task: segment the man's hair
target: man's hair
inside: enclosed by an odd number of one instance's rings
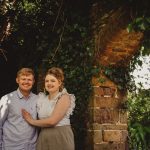
[[[17,73],[17,77],[19,77],[21,75],[27,75],[25,76],[31,75],[35,76],[35,75],[34,71],[30,68],[21,68]]]

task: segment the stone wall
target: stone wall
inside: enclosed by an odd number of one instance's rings
[[[88,126],[87,146],[86,150],[126,150],[127,148],[127,134],[128,136],[127,127],[127,113],[125,109],[121,108],[122,105],[125,101],[125,93],[118,90],[116,86],[113,82],[108,79],[105,83],[106,84],[101,84],[98,82],[98,78],[93,79],[93,95],[90,102],[89,106],[90,116],[90,120]]]
[[[117,85],[107,78],[100,73],[98,77],[93,77],[92,84],[93,82],[93,94],[89,106],[89,115],[90,113],[88,126],[87,141],[86,150],[128,150],[128,144],[127,140],[128,134],[127,117],[128,119],[126,108],[125,110],[126,96],[127,95],[126,91],[121,91],[117,89]],[[91,20],[92,30],[94,42],[94,49],[95,59],[94,64],[106,67],[110,66],[114,67],[127,68],[129,64],[131,59],[137,52],[141,42],[143,38],[143,33],[139,32],[128,32],[127,27],[129,23],[131,18],[129,13],[125,7],[121,7],[115,8],[112,12],[112,8],[107,8],[107,4],[102,2],[98,2],[92,5],[91,12]],[[99,78],[104,77],[105,81],[103,84],[99,82]]]

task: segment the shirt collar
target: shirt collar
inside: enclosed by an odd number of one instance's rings
[[[19,88],[17,89],[17,93],[20,99],[24,98],[24,96],[21,92]],[[28,97],[31,97],[32,92],[30,92]]]

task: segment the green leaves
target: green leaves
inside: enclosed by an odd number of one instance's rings
[[[127,26],[127,30],[130,34],[131,31],[133,31],[133,25],[131,23]]]
[[[88,120],[87,112],[88,106],[88,101],[92,90],[91,81],[92,76],[99,76],[100,72],[103,71],[105,75],[114,82],[117,83],[119,89],[128,89],[127,84],[131,79],[128,75],[129,70],[125,68],[105,67],[99,66],[93,67],[93,61],[94,41],[91,40],[91,26],[89,26],[89,13],[91,10],[91,1],[77,1],[73,0],[71,1],[49,0],[38,0],[34,1],[25,0],[17,2],[14,8],[11,4],[6,2],[6,6],[1,12],[2,15],[10,9],[14,11],[15,18],[12,22],[12,34],[7,45],[11,46],[11,51],[15,51],[15,55],[19,67],[27,65],[30,66],[38,70],[41,66],[44,71],[51,67],[56,66],[61,67],[65,73],[65,86],[69,92],[74,93],[76,97],[76,109],[72,120],[75,131],[75,138],[78,150],[83,150],[83,141],[77,138],[80,136],[84,139],[86,134],[86,120]],[[143,96],[140,98],[134,97],[132,103],[130,116],[132,117],[132,121],[136,121],[140,122],[145,121],[150,116],[148,108],[150,107],[148,103],[149,99]],[[149,31],[150,18],[142,15],[133,20],[129,25],[127,29],[130,32],[137,30],[144,32],[146,36],[143,42],[141,50],[144,54],[148,54],[150,45],[149,35],[147,31]],[[136,137],[136,141],[144,141],[150,128],[141,128],[144,126],[136,126],[131,127],[131,130]],[[104,1],[107,11],[108,7],[114,8],[116,8],[116,1],[109,0],[109,6],[108,2]],[[106,79],[100,77],[98,82],[104,83]],[[108,18],[109,14],[105,14],[103,20]],[[137,64],[142,65],[141,61],[136,60]],[[102,22],[102,26],[107,24]],[[114,4],[114,7],[110,4]]]
[[[131,94],[131,92],[128,96],[128,101],[129,119],[129,126],[130,144],[130,148],[133,149],[144,150],[148,150],[150,146],[149,140],[150,138],[150,125],[149,127],[150,121],[150,91],[148,90],[142,90],[137,94]]]
[[[150,127],[148,126],[144,126],[141,124],[136,122],[136,123],[133,124],[129,126],[130,128],[129,127],[130,137],[132,140],[133,141],[130,141],[133,148],[136,149],[147,150],[149,149],[148,146],[149,143],[147,143],[148,139],[145,139],[148,137],[146,136],[150,134]]]
[[[138,31],[137,30],[143,31],[150,30],[150,18],[148,17],[137,17],[139,18],[135,18],[133,21],[133,22],[130,23],[127,28],[127,31],[130,32],[134,30]]]
[[[133,31],[139,31],[144,33],[144,36],[141,48],[140,50],[142,51],[143,55],[149,55],[150,53],[150,17],[148,15],[144,15],[136,18],[128,25],[127,30],[129,33]]]

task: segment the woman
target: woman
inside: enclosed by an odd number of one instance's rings
[[[50,69],[49,69],[45,77],[45,88],[48,93],[48,95],[43,94],[45,93],[40,93],[39,96],[37,104],[38,114],[39,120],[34,120],[31,116],[27,111],[23,109],[22,112],[23,116],[28,123],[34,126],[41,127],[41,130],[38,138],[37,145],[37,150],[74,150],[74,137],[70,124],[70,115],[72,115],[72,113],[75,107],[75,99],[74,95],[70,94],[69,95],[64,87],[63,89],[63,84],[64,78],[63,71],[59,68],[54,67]]]

